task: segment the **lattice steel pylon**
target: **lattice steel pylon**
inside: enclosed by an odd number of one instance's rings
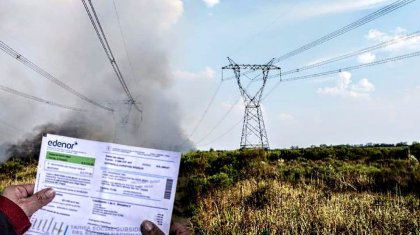
[[[263,118],[260,104],[263,92],[270,70],[279,70],[281,68],[273,65],[274,58],[269,63],[261,65],[242,64],[238,64],[228,57],[230,64],[227,66],[222,67],[222,70],[233,70],[241,95],[243,98],[245,106],[245,112],[243,122],[242,136],[241,137],[240,148],[258,148],[269,149],[268,139]],[[258,80],[262,83],[255,92],[252,92],[243,86],[241,79],[241,75],[247,76],[252,82]],[[241,70],[252,70],[254,71],[261,70],[262,74],[262,79],[258,77],[250,78],[243,73],[241,74]]]
[[[108,101],[108,105],[113,108],[114,112],[113,113],[113,117],[115,124],[114,137],[113,141],[118,143],[122,143],[122,141],[126,141],[125,137],[130,135],[127,133],[134,133],[139,131],[140,124],[143,116],[141,112],[139,114],[131,112],[135,104],[139,105],[139,103],[134,100],[125,99],[123,100],[116,100]],[[135,115],[140,115],[139,120]]]

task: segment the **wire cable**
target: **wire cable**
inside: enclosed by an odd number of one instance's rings
[[[74,111],[81,112],[85,112],[88,110],[73,107],[61,104],[51,101],[47,100],[37,97],[21,92],[5,86],[0,85],[0,90],[18,96],[36,101],[42,103],[57,107]]]
[[[62,88],[68,92],[89,103],[107,111],[113,112],[114,110],[111,108],[103,105],[83,95],[65,83],[55,77],[38,66],[6,44],[2,41],[0,41],[0,50],[1,50],[7,54],[14,58],[23,64],[43,77],[57,85]]]
[[[299,76],[285,79],[283,79],[277,82],[268,93],[264,96],[262,100],[264,100],[277,88],[280,83],[306,79],[317,77],[320,77],[333,74],[339,73],[345,71],[350,71],[372,66],[393,62],[410,58],[418,56],[420,56],[420,51],[409,53],[398,56],[380,60],[374,61],[374,62],[357,65],[347,67],[318,73],[306,75]]]
[[[273,60],[273,64],[274,64],[301,53],[314,47],[324,43],[341,35],[359,27],[378,18],[383,16],[408,4],[416,0],[399,0],[380,9],[356,21],[330,33],[316,40],[302,46]],[[328,71],[323,73],[301,76],[288,79],[282,79],[264,96],[262,100],[263,100],[277,87],[280,82],[286,81],[290,81],[309,78],[312,77],[322,76],[339,72],[343,70],[353,70],[365,67],[381,64],[412,57],[419,56],[415,53],[411,53],[403,56],[390,58],[386,60],[376,61],[371,63],[354,66],[352,66],[342,69],[332,71]],[[210,144],[222,137],[228,133],[242,121],[241,120],[232,127],[229,130],[219,137],[208,143],[206,145]],[[199,143],[213,132],[215,128],[214,128],[204,137],[195,144]],[[253,72],[252,70],[248,70],[241,74],[244,75]],[[220,125],[220,121],[216,126]],[[221,119],[224,120],[225,117]],[[230,78],[225,79],[229,80]],[[228,113],[231,111],[230,109]]]
[[[136,80],[134,74],[134,70],[132,64],[127,48],[127,43],[125,38],[126,38],[122,28],[122,24],[121,23],[120,18],[116,4],[115,0],[113,0],[113,5],[119,28],[119,29],[123,43],[124,48],[125,52],[127,58],[130,71],[132,80],[136,83],[137,86],[140,86],[138,80]]]
[[[197,130],[198,128],[201,124],[207,114],[219,91],[223,82],[223,79],[222,79],[216,89],[210,100],[203,113],[199,120],[194,127],[190,134],[187,136],[186,137],[182,136],[180,137],[184,140],[175,146],[181,147],[184,146],[186,142],[191,141],[190,139],[194,134]]]
[[[214,131],[214,130],[218,128],[231,112],[235,106],[241,99],[241,97],[239,97],[230,107],[228,110],[216,124],[210,131],[199,140],[196,142],[194,143],[198,144],[200,143],[211,135]]]
[[[277,63],[281,61],[301,53],[307,50],[324,43],[341,35],[359,27],[365,24],[396,10],[406,5],[415,1],[416,0],[399,0],[392,3],[364,17],[339,29],[332,32],[316,40],[302,46],[279,57],[274,60],[274,63]]]
[[[398,0],[372,13],[349,24],[326,35],[313,41],[302,46],[279,57],[274,59],[273,64],[279,63],[279,62],[301,53],[324,43],[348,32],[364,25],[365,24],[370,22],[392,12],[406,5],[417,0]],[[243,74],[247,74],[252,72],[252,70],[249,70],[242,73]]]
[[[197,145],[202,147],[207,146],[213,143],[222,138],[228,134],[232,131],[233,131],[233,129],[241,123],[242,123],[243,119],[242,118],[232,126],[225,132],[212,140],[211,141],[206,143],[207,144]]]
[[[345,59],[365,53],[385,47],[386,47],[406,41],[420,36],[420,31],[416,31],[416,32],[402,36],[402,37],[395,38],[391,40],[377,44],[373,46],[369,47],[356,51],[352,52],[329,59],[312,64],[295,69],[292,69],[282,73],[282,76],[286,76],[295,73],[318,67]],[[268,77],[270,78],[274,76],[275,75]]]
[[[202,137],[199,141],[195,142],[197,144],[201,143],[201,142],[207,138],[213,133],[216,128],[218,128],[231,112],[235,106],[241,99],[241,97],[239,97],[230,107],[227,111],[217,123],[206,135]],[[244,91],[247,91],[252,84],[253,84],[253,82],[257,81],[257,78],[262,74],[259,74],[252,78],[248,76],[245,74],[244,76],[248,78],[250,80],[246,87],[245,87]],[[226,80],[221,80],[224,81]]]
[[[127,95],[130,100],[134,100],[123,77],[110,47],[107,39],[96,12],[91,0],[88,0],[88,1],[93,13],[95,21],[91,23],[95,24],[96,23],[99,29],[99,32],[96,30],[97,34],[101,34],[97,36],[103,36],[103,40],[101,40],[101,42],[108,53],[107,54],[111,64],[114,69],[117,76],[123,88]],[[88,9],[89,13],[88,14],[91,12]]]
[[[418,56],[420,56],[420,51],[410,53],[386,59],[380,60],[373,62],[354,66],[350,66],[345,68],[334,70],[313,74],[301,76],[296,77],[282,80],[277,83],[263,98],[262,100],[265,100],[268,95],[282,82],[286,82],[298,80],[306,79],[314,77],[319,77],[323,76],[337,73],[345,71],[350,71],[362,68],[367,67],[383,64],[410,58]],[[242,118],[232,126],[225,132],[219,136],[210,141],[205,144],[199,145],[197,146],[207,146],[215,142],[229,133],[238,125],[242,122]],[[203,140],[199,140],[196,144],[200,143]],[[213,130],[212,128],[211,133]],[[204,136],[207,137],[208,135]]]
[[[218,128],[231,112],[235,106],[241,99],[241,97],[239,97],[230,107],[227,111],[222,117],[210,131],[199,140],[200,141],[195,142],[195,144],[199,144],[200,143],[211,135],[214,131],[214,130]],[[245,91],[250,87],[253,81],[251,80],[247,85],[245,89]]]
[[[128,98],[129,102],[131,102],[136,110],[142,113],[142,110],[138,106],[131,93],[126,83],[117,63],[107,39],[94,7],[91,0],[88,0],[89,6],[87,5],[85,0],[81,0],[87,13],[90,20],[95,31],[104,50],[116,75],[122,87]],[[89,8],[90,5],[90,10]],[[92,9],[92,14],[91,12]]]
[[[207,114],[219,91],[221,87],[222,83],[222,81],[220,81],[220,82],[214,93],[205,109],[203,113],[198,122],[197,122],[189,136],[187,137],[188,139],[192,137],[197,130],[198,128],[201,124]]]

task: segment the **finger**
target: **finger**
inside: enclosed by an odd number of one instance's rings
[[[27,198],[27,197],[32,195],[34,190],[34,184],[24,184],[22,185],[12,185],[5,188],[2,194],[4,196],[15,202],[20,199],[23,198]]]
[[[151,222],[147,220],[146,220],[142,222],[141,227],[141,231],[143,235],[164,235],[164,233],[160,230],[158,226]]]
[[[55,192],[52,188],[48,188],[40,191],[32,195],[32,196],[22,200],[20,204],[21,207],[27,216],[29,217],[38,210],[52,201],[55,196]]]
[[[19,187],[25,188],[23,189],[27,192],[27,196],[29,196],[33,195],[34,191],[34,186],[36,185],[32,184],[24,184],[20,185],[16,185]]]

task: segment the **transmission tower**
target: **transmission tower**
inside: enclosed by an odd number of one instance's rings
[[[134,100],[134,102],[125,98],[124,100],[117,100],[109,101],[107,104],[115,110],[113,118],[115,122],[115,128],[114,137],[113,141],[121,143],[121,141],[124,141],[124,136],[128,136],[128,133],[133,133],[139,131],[140,122],[142,121],[142,115],[140,112],[140,119],[134,118],[135,113],[131,112],[134,106],[140,104]]]
[[[269,63],[261,65],[242,64],[238,64],[228,57],[230,64],[227,66],[222,67],[222,70],[233,70],[240,92],[245,104],[245,112],[243,122],[242,136],[241,137],[240,148],[261,148],[268,149],[269,147],[268,139],[263,119],[260,103],[264,89],[270,70],[279,70],[281,68],[273,65],[274,58]],[[261,81],[260,85],[256,91],[250,91],[249,87],[244,88],[241,78],[241,69],[254,71],[261,70],[262,74],[262,79],[259,75],[253,78],[248,77],[246,74],[242,74],[251,80],[250,82]]]

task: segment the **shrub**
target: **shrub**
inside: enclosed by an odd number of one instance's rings
[[[15,175],[16,177],[16,174],[24,169],[24,166],[18,161],[6,161],[0,165],[0,175],[2,175],[5,177],[10,178],[14,178]]]
[[[232,185],[233,181],[233,179],[228,176],[228,174],[222,172],[211,176],[208,178],[209,186],[212,188],[223,188]]]

